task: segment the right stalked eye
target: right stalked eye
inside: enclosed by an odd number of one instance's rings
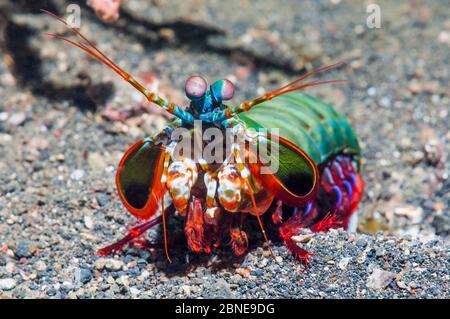
[[[186,96],[191,99],[194,98],[194,99],[203,97],[207,89],[207,83],[206,81],[203,77],[199,76],[191,76],[186,80],[185,89]]]
[[[234,84],[230,81],[226,79],[223,80],[223,81],[221,93],[222,97],[222,99],[226,101],[231,99],[234,96],[235,88]]]

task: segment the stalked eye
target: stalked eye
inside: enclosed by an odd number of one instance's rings
[[[205,79],[203,77],[199,76],[191,76],[186,80],[185,87],[185,92],[187,97],[191,99],[194,98],[198,98],[202,97],[205,93],[207,89],[207,83]]]
[[[223,81],[221,93],[222,97],[222,100],[229,100],[234,96],[235,88],[234,84],[230,81],[226,79],[223,80]]]
[[[229,100],[233,97],[235,89],[234,84],[230,81],[226,79],[222,80],[219,80],[213,83],[211,86],[210,90],[212,94],[214,101],[219,104],[223,102],[221,101]]]

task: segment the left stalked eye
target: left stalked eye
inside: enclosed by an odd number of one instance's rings
[[[188,98],[198,98],[202,97],[205,93],[207,89],[207,83],[205,79],[203,77],[199,76],[191,76],[186,80],[185,87],[185,91]]]
[[[224,100],[229,100],[234,96],[235,88],[234,84],[230,81],[226,79],[223,80],[223,81],[221,93],[223,101]]]

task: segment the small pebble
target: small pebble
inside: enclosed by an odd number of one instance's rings
[[[99,206],[103,207],[107,205],[110,201],[110,196],[109,196],[105,194],[100,194],[96,196],[96,199],[99,205]]]
[[[407,289],[407,288],[406,284],[402,281],[396,281],[397,285],[400,289]]]
[[[396,274],[392,272],[387,271],[376,268],[377,269],[374,269],[372,273],[367,279],[367,287],[372,289],[379,290],[386,288],[392,281],[396,276]]]
[[[313,233],[310,234],[294,236],[291,237],[292,240],[297,243],[307,243],[312,239],[313,235]]]
[[[187,296],[190,296],[191,292],[191,287],[187,285],[182,285],[181,288],[182,292]]]
[[[36,270],[40,271],[44,271],[48,268],[47,267],[45,263],[46,262],[41,261],[37,261],[35,265]]]
[[[345,270],[347,267],[351,259],[350,257],[345,257],[340,260],[338,265],[341,270]]]
[[[75,281],[81,283],[81,284],[85,284],[88,282],[92,279],[92,273],[89,269],[83,268],[76,268],[75,271]]]
[[[0,290],[8,291],[9,290],[13,289],[16,285],[16,281],[12,278],[2,278],[4,279],[0,279]]]
[[[23,242],[19,242],[19,243],[16,248],[15,255],[19,258],[26,258],[31,256],[32,254],[29,248],[29,247],[28,243]]]
[[[26,114],[23,112],[19,112],[11,115],[8,120],[8,123],[14,126],[18,126],[24,123],[26,119]]]
[[[87,215],[85,215],[84,218],[84,223],[86,227],[86,228],[91,229],[95,228],[94,227],[94,222],[91,216]]]
[[[15,267],[16,268],[14,263],[12,262],[7,262],[7,263],[5,267],[6,272],[9,273],[13,273],[15,271]]]
[[[134,287],[130,287],[129,290],[131,295],[132,295],[136,296],[140,294],[141,292],[138,288]]]
[[[355,243],[358,247],[362,247],[362,248],[366,247],[366,246],[368,242],[366,238],[364,237],[366,236],[362,236],[358,238]]]
[[[95,266],[97,270],[101,270],[105,269],[111,271],[116,271],[121,270],[124,265],[124,262],[120,260],[109,258],[100,258],[95,262]]]
[[[76,180],[80,180],[84,177],[85,173],[83,170],[78,169],[74,171],[73,171],[70,176],[71,179]]]

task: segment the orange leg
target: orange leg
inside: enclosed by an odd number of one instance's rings
[[[283,221],[282,215],[283,213],[282,208],[282,204],[283,204],[281,200],[277,200],[276,205],[274,209],[274,211],[271,216],[272,222],[276,225],[281,225],[281,224]]]
[[[204,214],[204,228],[205,232],[204,245],[204,249],[206,253],[210,253],[211,251],[211,246],[216,248],[220,246],[221,240],[221,221],[222,219],[220,215],[214,218],[210,218],[207,214]]]
[[[204,225],[203,216],[202,205],[200,200],[194,198],[189,205],[189,209],[186,218],[186,223],[184,229],[185,234],[189,249],[195,252],[202,252],[204,247],[204,232],[203,223]]]
[[[231,247],[235,256],[239,256],[246,252],[248,248],[248,238],[246,232],[242,230],[242,226],[246,215],[245,213],[237,213],[240,215],[234,215],[230,217],[234,220],[230,226],[229,232],[231,240]]]

